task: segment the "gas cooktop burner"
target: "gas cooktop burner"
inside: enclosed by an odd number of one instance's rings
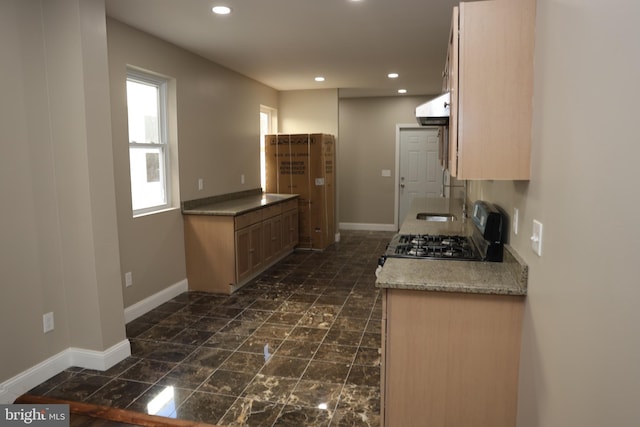
[[[460,241],[452,238],[446,238],[441,241],[441,243],[444,245],[448,245],[452,246],[456,244],[457,243],[461,243]]]
[[[397,235],[390,244],[386,254],[387,257],[420,258],[447,259],[470,260],[478,260],[479,256],[469,238],[465,236],[433,235]]]
[[[406,253],[409,255],[420,256],[426,256],[426,249],[418,246],[419,247],[412,247],[409,249],[408,249]]]
[[[426,244],[427,240],[425,237],[419,236],[415,236],[417,237],[412,238],[411,243],[412,245],[419,246]]]

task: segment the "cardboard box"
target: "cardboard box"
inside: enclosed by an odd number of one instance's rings
[[[299,248],[324,249],[334,242],[335,236],[335,136],[326,134],[285,134],[283,135],[267,135],[265,148],[266,158],[266,193],[299,194]]]

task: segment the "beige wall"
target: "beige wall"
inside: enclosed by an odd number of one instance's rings
[[[414,108],[431,97],[402,97],[363,98],[346,98],[340,100],[339,107],[340,142],[337,154],[339,185],[339,222],[367,226],[394,225],[395,184],[396,124],[417,124]],[[382,169],[391,169],[391,177],[382,177]]]
[[[1,352],[0,383],[71,346],[101,352],[125,340],[114,190],[113,162],[110,147],[111,142],[105,19],[103,2],[94,0],[71,0],[60,2],[15,0],[0,2],[0,53],[3,68],[0,120],[3,153],[0,157],[0,196],[4,202],[0,232],[0,255],[2,290],[0,301],[0,341],[5,346]],[[54,312],[55,330],[43,334],[42,315],[47,312]]]
[[[127,65],[149,70],[174,79],[177,129],[173,129],[179,152],[179,195],[174,195],[176,207],[181,201],[252,189],[260,187],[259,144],[259,110],[261,104],[277,107],[277,95],[276,91],[170,44],[114,20],[108,20],[109,61],[111,84],[113,148],[122,272],[132,272],[133,286],[124,289],[124,306],[128,307],[186,278],[182,215],[178,209],[159,214],[132,218],[129,173],[125,82]],[[204,189],[200,192],[197,187],[198,178],[204,179]],[[241,184],[241,175],[245,175],[245,183]]]
[[[335,89],[319,90],[305,90],[280,92],[278,99],[278,127],[279,133],[289,134],[300,133],[324,133],[334,135],[338,139],[338,91]]]
[[[636,2],[587,0],[578,2],[538,0],[535,61],[534,118],[531,182],[481,182],[471,184],[471,197],[492,200],[511,213],[514,206],[520,210],[520,232],[510,240],[530,266],[529,285],[522,346],[518,417],[518,427],[568,427],[634,426],[640,424],[640,411],[637,400],[640,395],[640,340],[639,336],[640,314],[637,303],[640,299],[640,228],[637,220],[640,204],[638,192],[640,147],[637,128],[640,64],[638,50],[640,5]],[[543,252],[540,258],[530,250],[530,240],[533,218],[543,222]]]

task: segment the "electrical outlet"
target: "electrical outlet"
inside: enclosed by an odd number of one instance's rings
[[[128,287],[132,286],[132,272],[128,272],[126,273],[125,274],[125,283],[126,287]]]
[[[198,190],[203,190],[204,186],[202,177],[201,179],[200,177],[198,180]]]
[[[243,184],[245,183],[245,175],[243,174],[241,174],[240,180],[242,185]]]
[[[532,248],[535,253],[539,256],[541,256],[542,248],[542,235],[543,227],[542,223],[536,220],[533,220],[533,229],[531,239]]]
[[[513,215],[512,222],[513,232],[516,236],[518,234],[519,218],[519,209],[514,207],[513,210]]]
[[[43,329],[44,333],[51,332],[54,328],[54,316],[53,312],[51,312],[43,314]]]

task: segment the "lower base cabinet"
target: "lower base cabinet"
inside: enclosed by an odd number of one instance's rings
[[[297,231],[298,217],[297,199],[268,206],[237,216],[205,215],[185,215],[184,222],[187,277],[190,289],[217,293],[230,294],[291,252],[298,243],[298,235]]]
[[[381,407],[381,416],[385,427],[419,426],[432,427],[515,427],[521,336],[521,327],[524,304],[524,296],[489,295],[385,289],[383,293]]]
[[[252,276],[253,273],[260,270],[262,265],[266,260],[265,256],[266,252],[263,247],[263,240],[264,228],[262,223],[257,223],[235,232],[236,256],[236,275],[237,281],[241,283],[246,279]],[[274,258],[271,255],[269,259]]]

